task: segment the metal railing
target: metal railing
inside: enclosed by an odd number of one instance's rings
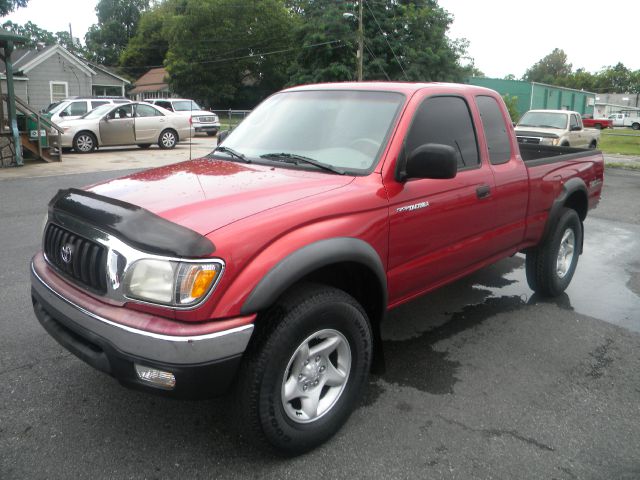
[[[212,112],[217,114],[219,118],[221,125],[220,130],[229,130],[235,127],[242,122],[251,111],[252,110],[237,110],[229,109],[227,110],[211,110]]]
[[[63,129],[47,118],[42,116],[32,108],[23,100],[16,96],[15,98],[16,108],[37,124],[37,136],[38,154],[40,158],[44,158],[41,132],[43,126],[45,127],[46,137],[48,138],[51,132],[55,131],[54,136],[57,136],[57,152],[54,154],[58,157],[58,161],[62,161],[61,134],[64,133]],[[7,103],[8,99],[7,94],[2,94],[2,100]],[[50,153],[48,156],[52,156]]]

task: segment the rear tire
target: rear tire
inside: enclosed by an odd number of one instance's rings
[[[633,123],[631,127],[634,130],[639,130],[640,128],[640,123],[636,123],[638,122],[634,123]]]
[[[589,149],[596,149],[597,147],[597,142],[598,141],[594,140],[589,144]]]
[[[269,447],[284,455],[296,455],[312,449],[329,439],[341,428],[357,405],[367,381],[372,359],[372,333],[366,313],[354,299],[343,291],[330,287],[312,284],[302,284],[289,291],[262,317],[258,319],[256,332],[244,356],[237,386],[236,405],[238,425],[246,439],[264,447]]]
[[[167,130],[162,131],[160,135],[158,140],[158,144],[161,149],[171,149],[175,147],[178,142],[178,137],[176,131],[169,129],[165,129]]]
[[[91,153],[96,149],[97,145],[97,140],[94,134],[90,132],[84,131],[85,132],[80,132],[74,137],[73,142],[73,147],[76,152],[81,153]]]
[[[526,272],[527,282],[530,288],[541,295],[552,297],[560,295],[568,286],[575,272],[582,244],[583,234],[582,222],[574,209],[563,208],[553,229],[542,243],[536,247],[528,250],[526,256]]]
[[[601,130],[602,129],[602,125],[598,123],[594,125],[595,129]]]
[[[216,136],[218,132],[217,130],[215,131],[207,131],[206,134],[211,137]]]

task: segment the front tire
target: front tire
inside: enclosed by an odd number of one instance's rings
[[[558,296],[567,288],[575,272],[583,240],[583,228],[582,223],[576,211],[572,209],[563,208],[553,230],[540,245],[527,251],[526,258],[526,276],[529,287],[539,294],[550,297]]]
[[[366,313],[351,296],[335,288],[311,284],[297,286],[286,295],[257,322],[257,330],[243,361],[237,388],[237,405],[239,425],[246,438],[263,446],[268,446],[285,455],[300,454],[322,444],[337,432],[346,421],[357,404],[365,387],[372,360],[372,332]]]
[[[636,123],[638,122],[634,123],[633,123],[631,127],[634,130],[639,130],[640,128],[640,123]]]
[[[79,132],[74,138],[73,143],[73,147],[76,152],[81,153],[91,153],[96,149],[97,145],[97,141],[95,136],[90,132]]]
[[[161,149],[171,149],[175,147],[178,142],[178,137],[176,132],[170,129],[162,131],[158,140],[158,144]]]

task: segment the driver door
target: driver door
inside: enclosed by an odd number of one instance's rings
[[[108,113],[100,122],[99,128],[102,145],[127,145],[135,143],[135,136],[133,112],[133,104],[126,104],[124,105],[119,105]]]

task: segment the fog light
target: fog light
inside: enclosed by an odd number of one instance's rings
[[[140,380],[150,383],[157,387],[169,389],[174,389],[176,382],[175,377],[172,373],[163,371],[153,368],[135,364],[135,370]]]

